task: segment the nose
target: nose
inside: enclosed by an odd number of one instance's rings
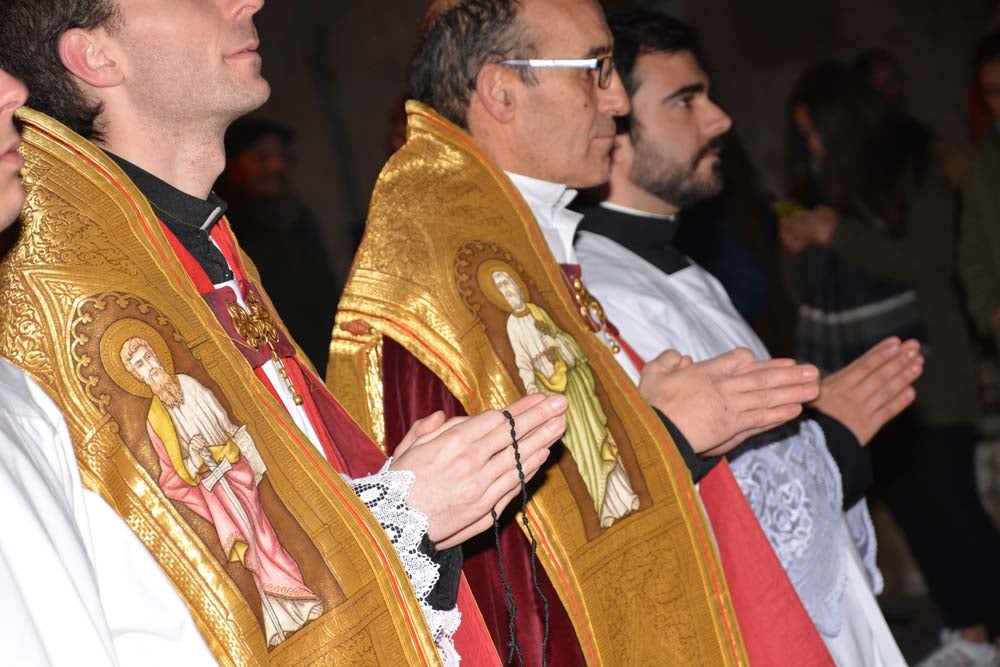
[[[706,115],[705,130],[706,135],[710,137],[715,137],[724,134],[730,130],[732,125],[732,119],[723,109],[713,102],[710,102],[710,108],[708,114]]]
[[[265,4],[265,0],[228,0],[232,10],[232,15],[238,18],[247,18],[251,17],[261,10]]]
[[[17,79],[0,69],[0,113],[5,114],[11,114],[26,103],[28,92],[25,86]]]
[[[600,94],[599,101],[599,109],[604,112],[616,117],[626,116],[630,111],[630,102],[621,79],[616,69],[612,74],[608,89],[599,89]]]

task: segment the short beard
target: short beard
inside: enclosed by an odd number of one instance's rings
[[[699,179],[696,175],[696,171],[701,160],[713,152],[722,148],[723,139],[720,135],[704,145],[687,165],[669,164],[659,153],[644,148],[645,144],[638,136],[633,136],[632,140],[635,147],[635,160],[630,171],[629,178],[635,185],[682,210],[718,195],[723,190],[724,180],[721,170],[721,161],[715,162],[710,177]]]
[[[149,385],[154,394],[157,396],[166,407],[177,407],[183,404],[184,401],[183,392],[179,384],[171,375],[164,371],[157,369],[152,372],[149,379]]]

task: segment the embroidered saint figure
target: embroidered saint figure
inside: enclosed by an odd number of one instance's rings
[[[565,416],[567,426],[563,441],[575,462],[593,502],[602,528],[610,527],[614,522],[639,508],[639,497],[634,491],[620,456],[618,446],[608,427],[608,420],[597,395],[593,374],[581,349],[572,337],[560,329],[545,310],[525,299],[526,289],[515,277],[514,269],[501,262],[487,262],[479,270],[479,283],[492,301],[509,313],[507,321],[507,335],[514,353],[516,366],[524,389],[527,393],[564,394],[570,404]]]
[[[257,489],[267,469],[246,426],[235,425],[211,390],[189,375],[172,373],[173,363],[165,342],[153,329],[133,320],[131,329],[143,334],[130,336],[119,344],[123,334],[109,336],[117,349],[120,365],[127,373],[111,372],[113,379],[130,393],[152,395],[146,419],[147,432],[160,464],[159,486],[168,498],[181,503],[213,525],[227,560],[239,563],[250,572],[260,596],[268,647],[278,646],[293,632],[323,614],[323,604],[306,584],[295,560],[281,545],[273,527],[265,513]]]

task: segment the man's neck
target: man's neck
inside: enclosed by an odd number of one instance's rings
[[[613,173],[609,185],[609,194],[606,201],[616,205],[658,216],[673,217],[680,211],[678,207],[639,187],[627,179],[618,177]]]
[[[214,183],[225,167],[224,128],[220,130],[170,129],[118,124],[111,121],[107,125],[101,147],[150,173],[177,189],[191,196],[206,200]]]

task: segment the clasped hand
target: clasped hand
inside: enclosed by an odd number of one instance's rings
[[[519,493],[520,485],[512,444],[510,423],[500,411],[488,411],[473,417],[456,417],[449,420],[439,411],[415,423],[396,449],[390,469],[412,471],[416,478],[407,500],[409,506],[424,513],[429,519],[428,536],[440,550],[455,546],[492,525],[491,509],[499,513]],[[563,434],[566,425],[561,415],[567,410],[567,402],[564,396],[545,397],[534,393],[514,403],[506,409],[515,419],[522,469],[526,479],[533,477],[548,457],[550,448]]]
[[[820,388],[820,395],[811,406],[838,420],[851,431],[862,445],[867,445],[883,426],[912,403],[917,395],[911,384],[922,374],[924,362],[918,341],[912,340],[901,343],[899,338],[891,337],[880,342],[851,364],[823,379]]]
[[[648,402],[670,418],[698,454],[708,456],[724,454],[748,438],[797,417],[802,412],[802,405],[818,397],[820,373],[814,366],[797,364],[791,359],[755,361],[751,352],[743,347],[714,358],[697,363],[673,350],[667,351],[645,365],[640,377],[639,392]]]

